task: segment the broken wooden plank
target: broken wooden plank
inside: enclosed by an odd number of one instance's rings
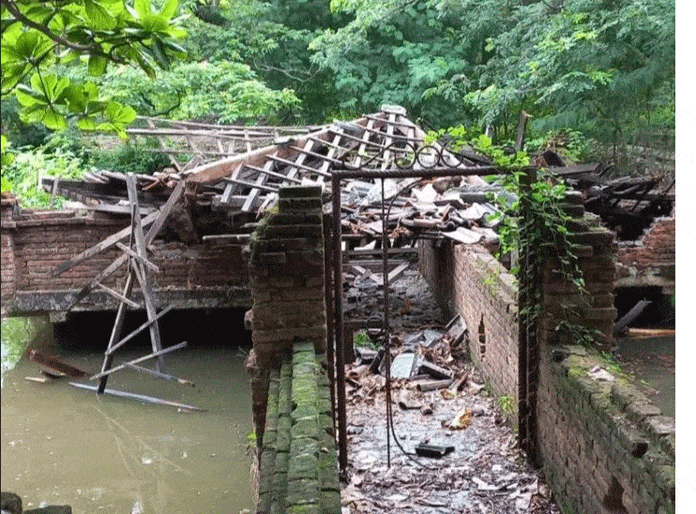
[[[29,359],[39,364],[69,376],[74,377],[86,377],[90,375],[87,372],[74,366],[62,362],[58,357],[45,354],[33,349],[29,353]]]
[[[390,283],[397,279],[403,272],[409,268],[410,264],[409,262],[405,262],[400,265],[396,268],[387,274],[387,283]]]
[[[135,252],[125,245],[121,243],[116,243],[116,246],[119,248],[131,257],[137,260],[142,264],[148,267],[155,272],[158,273],[160,272],[160,268],[150,261],[142,257],[142,256]]]
[[[258,182],[256,183],[247,182],[242,180],[237,179],[233,179],[229,177],[223,177],[222,179],[223,181],[238,185],[249,188],[262,190],[264,191],[277,193],[279,188],[266,185]]]
[[[673,337],[677,334],[675,329],[649,328],[628,328],[626,336],[633,338],[661,337]]]
[[[424,382],[418,383],[416,386],[417,390],[421,392],[425,392],[435,390],[448,388],[452,380],[446,379],[448,380],[440,380]]]
[[[176,407],[182,409],[204,412],[208,409],[206,409],[182,403],[165,400],[151,396],[110,389],[104,389],[103,392],[114,396],[132,399],[148,403]],[[75,387],[92,391],[98,390],[95,386],[91,386],[86,384],[82,384],[74,382],[70,382],[69,384]]]
[[[281,173],[270,171],[263,168],[251,165],[244,165],[243,167],[266,175],[286,181],[286,180],[294,183],[301,184],[302,180],[292,177],[285,175]],[[271,160],[274,157],[270,156]]]
[[[160,210],[152,215],[155,219],[146,236],[146,245],[149,245],[154,239],[161,229],[174,206],[182,195],[186,183],[183,180],[178,182],[166,203]],[[97,282],[104,280],[115,273],[120,267],[128,261],[128,256],[124,254],[119,257],[115,260],[79,291],[68,310],[70,310],[78,303],[89,294],[90,291],[95,287]],[[130,232],[130,228],[124,229]]]
[[[44,377],[33,377],[27,376],[26,378],[25,376],[25,380],[31,381],[39,383],[46,383],[50,380],[48,378]]]
[[[126,304],[122,302],[119,305],[107,348],[104,360],[102,366],[102,372],[108,371],[110,369],[113,362],[113,355],[109,353],[109,351],[119,338],[122,330],[126,312]],[[135,279],[133,272],[131,268],[127,276],[123,295],[127,297],[131,294]],[[105,388],[108,379],[105,375],[100,382],[97,391],[98,394],[102,394]],[[124,254],[124,259],[127,258]]]
[[[140,284],[148,320],[152,322],[149,325],[153,351],[157,352],[161,350],[161,344],[159,328],[157,321],[157,315],[152,296],[153,296],[149,270],[144,266],[139,270],[140,263],[132,261],[131,265]],[[139,255],[145,260],[147,256],[147,245],[142,225],[140,222],[139,207],[134,175],[129,173],[127,177],[127,183],[129,200],[133,206],[133,230],[136,248]],[[159,356],[156,362],[155,367],[157,372],[164,371],[164,362],[163,357]]]
[[[135,309],[139,309],[143,306],[126,297],[114,290],[106,286],[99,282],[97,282],[96,285],[98,289],[102,290],[107,293],[121,302],[128,304],[131,307]]]
[[[249,212],[251,211],[256,200],[267,179],[267,175],[260,173],[255,183],[257,187],[253,187],[251,191],[248,195],[246,200],[241,208],[242,212]],[[263,165],[263,169],[270,171],[274,164],[272,160],[268,159]],[[275,152],[274,155],[278,155]]]
[[[126,368],[128,365],[137,364],[146,360],[158,357],[165,354],[182,348],[186,346],[188,342],[182,342],[182,343],[172,346],[131,361],[105,371],[99,373],[90,377],[90,380],[95,380],[106,376],[116,371]]]
[[[171,380],[176,381],[182,385],[189,385],[195,388],[195,384],[189,380],[181,379],[171,375],[146,368],[132,364],[127,363],[125,366],[136,371],[140,373],[144,373],[153,376],[167,380]]]
[[[613,331],[614,336],[621,334],[627,326],[629,324],[637,318],[643,311],[646,307],[653,302],[645,300],[640,300],[632,309],[615,323]]]
[[[147,328],[153,323],[158,320],[173,309],[173,305],[169,305],[159,313],[151,320],[149,320],[134,330],[125,337],[118,342],[108,347],[106,351],[106,355],[112,354],[120,347],[137,335],[142,331]]]
[[[118,242],[122,241],[130,235],[130,226],[123,229],[74,257],[56,266],[51,273],[52,276],[56,276],[68,270],[89,258],[113,246]],[[142,222],[144,226],[154,223],[161,212],[155,212],[143,218]]]

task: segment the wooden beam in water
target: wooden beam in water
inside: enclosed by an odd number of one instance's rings
[[[143,402],[161,405],[166,405],[183,409],[204,412],[208,411],[206,409],[182,403],[165,400],[151,396],[110,389],[106,388],[103,392],[114,396],[132,399]],[[75,387],[92,391],[97,391],[97,387],[73,382],[69,382],[69,384]]]
[[[36,350],[31,350],[29,356],[30,360],[34,361],[44,366],[69,376],[74,377],[86,377],[90,375],[87,372],[71,365],[62,362],[58,357],[44,354]]]
[[[112,373],[120,370],[130,365],[139,363],[149,359],[151,359],[182,348],[186,346],[188,342],[182,342],[182,343],[163,349],[160,351],[154,352],[148,355],[123,364],[114,368],[103,371],[96,375],[90,377],[90,380],[94,380],[103,377]]]

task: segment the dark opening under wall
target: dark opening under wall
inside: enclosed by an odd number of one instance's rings
[[[251,347],[251,333],[244,328],[244,316],[246,309],[242,308],[230,309],[203,309],[173,310],[162,317],[159,321],[160,330],[163,347],[167,347],[184,341],[188,341],[188,347],[212,346]],[[69,314],[65,322],[54,324],[54,335],[56,347],[74,350],[102,351],[106,349],[116,316],[114,312],[85,312]],[[128,311],[122,333],[125,336],[148,320],[145,311]],[[150,348],[151,344],[148,330],[144,330],[125,346],[128,348]]]
[[[616,295],[614,304],[617,311],[617,319],[619,319],[630,311],[636,304],[639,300],[646,300],[651,302],[636,319],[628,326],[646,328],[674,328],[675,324],[675,312],[674,295],[667,295],[663,293],[663,288],[658,286],[649,286],[647,287],[629,287],[617,288],[615,293]]]

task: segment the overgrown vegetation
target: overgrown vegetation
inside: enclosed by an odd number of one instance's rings
[[[72,127],[115,131],[123,136],[125,127],[139,114],[229,123],[307,124],[350,118],[376,110],[384,103],[403,104],[411,118],[434,130],[459,125],[492,135],[488,144],[501,147],[514,137],[520,110],[530,113],[528,153],[551,146],[572,161],[601,158],[621,159],[637,147],[673,151],[675,111],[674,2],[663,0],[510,0],[502,2],[494,0],[224,0],[69,0],[58,2],[2,0],[2,36],[3,160],[11,160],[6,148],[40,147],[48,141],[50,131]]]
[[[561,280],[572,285],[576,289],[578,297],[583,298],[587,293],[583,276],[576,253],[576,244],[570,241],[568,225],[572,218],[562,210],[568,188],[560,178],[550,176],[542,169],[537,171],[535,176],[530,176],[530,159],[525,151],[514,151],[509,141],[502,145],[494,145],[488,136],[461,126],[428,133],[427,143],[446,136],[449,148],[455,151],[466,148],[486,156],[497,166],[507,173],[488,177],[489,181],[501,188],[497,194],[489,193],[489,198],[498,206],[498,212],[488,219],[500,219],[497,231],[501,241],[497,258],[514,253],[529,256],[526,273],[541,274],[545,268],[552,271]],[[597,344],[600,333],[577,323],[577,305],[568,305],[563,312],[564,319],[555,326],[557,331],[568,335],[576,343],[591,347]],[[532,295],[520,314],[528,317],[533,324],[541,314],[542,300],[538,288],[530,288]],[[519,277],[521,267],[516,262],[509,270],[515,277]]]

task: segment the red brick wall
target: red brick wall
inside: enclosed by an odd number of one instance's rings
[[[617,259],[620,263],[634,267],[640,270],[650,267],[659,266],[674,266],[675,260],[675,216],[656,218],[651,225],[636,243],[628,243],[620,245]]]
[[[50,273],[56,265],[73,257],[129,224],[124,218],[83,216],[73,211],[29,211],[13,215],[11,205],[3,199],[2,218],[2,304],[5,311],[32,309],[27,299],[31,296],[47,300],[34,302],[37,309],[50,310],[50,294],[63,299],[53,302],[56,311],[65,307],[63,300],[68,292],[77,292],[122,253],[118,248],[109,249],[54,277]],[[242,257],[240,244],[205,243],[188,246],[178,242],[168,243],[156,240],[152,244],[154,251],[151,259],[162,271],[153,275],[156,291],[174,297],[180,307],[189,308],[213,306],[244,306],[249,304],[247,267]],[[102,301],[103,293],[92,293],[80,306],[88,310],[114,309],[116,303]],[[121,288],[125,277],[126,265],[105,281],[104,285]],[[215,298],[215,305],[201,303],[203,297]]]
[[[664,292],[673,295],[675,284],[675,216],[657,218],[637,242],[623,242],[619,244],[617,269],[619,276],[616,287],[631,287],[654,286],[662,287]]]
[[[445,241],[437,248],[436,243],[425,241],[420,246],[420,264],[423,275],[431,285],[441,307],[451,316],[460,313],[467,325],[469,336],[470,354],[473,360],[484,373],[489,384],[497,395],[509,395],[517,399],[518,335],[516,296],[517,292],[514,279],[505,269],[485,248],[478,246],[454,245]]]
[[[540,460],[559,504],[565,513],[611,514],[620,512],[669,514],[674,512],[675,483],[674,474],[674,419],[665,416],[625,378],[617,377],[612,381],[597,380],[589,373],[597,366],[607,367],[606,361],[580,346],[569,335],[562,335],[554,329],[567,313],[563,306],[572,307],[571,321],[602,330],[605,344],[609,343],[616,313],[613,304],[616,247],[611,233],[599,227],[595,216],[582,215],[578,208],[571,240],[579,245],[578,255],[589,295],[582,296],[548,267],[542,274],[543,311],[537,332],[541,355],[538,373],[537,408],[537,441]],[[518,334],[515,299],[517,295],[516,285],[494,258],[478,247],[453,246],[449,243],[422,242],[420,249],[421,271],[430,284],[442,308],[450,314],[460,313],[467,322],[471,357],[485,376],[495,395],[508,394],[517,398],[518,358]],[[481,352],[479,329],[482,316],[485,327],[485,353]],[[668,232],[667,228],[652,230],[651,238]]]

